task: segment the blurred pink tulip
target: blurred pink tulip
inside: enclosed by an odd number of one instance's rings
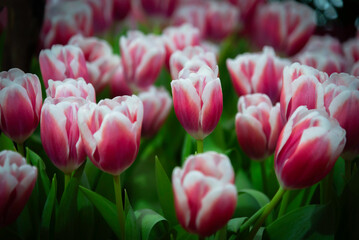
[[[280,101],[281,105],[281,113],[283,118],[287,120],[294,111],[301,105],[305,106],[309,109],[324,109],[324,91],[322,83],[328,80],[328,75],[311,67],[297,63],[293,63],[293,64],[284,68],[283,73],[283,84]]]
[[[296,189],[305,188],[313,185],[323,179],[331,170],[344,147],[345,143],[345,130],[341,128],[338,122],[332,118],[324,111],[315,109],[310,111],[304,106],[300,106],[293,113],[284,127],[279,137],[275,153],[275,171],[281,186],[287,189]]]
[[[254,19],[254,33],[256,42],[261,46],[265,45],[269,45],[279,51],[283,51],[288,55],[294,55],[304,46],[314,31],[316,26],[316,19],[314,10],[306,5],[292,1],[287,1],[283,2],[273,2],[259,6]]]
[[[103,32],[107,29],[109,28],[113,21],[113,10],[114,4],[113,0],[86,0],[84,1],[88,3],[92,10],[93,16],[93,22],[94,30],[97,32]]]
[[[121,59],[120,60],[113,73],[111,77],[110,78],[110,86],[111,96],[115,97],[118,96],[128,95],[132,95],[132,91],[128,85],[124,73],[123,65]]]
[[[162,40],[158,37],[154,35],[145,35],[138,31],[131,31],[127,33],[127,36],[120,37],[120,44],[122,61],[124,69],[126,80],[130,87],[136,91],[147,88],[155,82],[159,74],[164,62],[165,55],[165,51]]]
[[[17,143],[21,144],[34,132],[39,122],[42,103],[42,98],[41,85],[39,79],[35,74],[25,73],[22,70],[14,68],[7,71],[0,72],[0,129],[10,138]]]
[[[357,62],[353,65],[350,74],[351,72],[351,76],[352,75],[359,77],[359,61]]]
[[[280,112],[280,105],[278,102],[274,107],[271,101],[267,95],[257,93],[255,94],[251,94],[240,97],[238,103],[238,112],[235,119],[235,124],[238,141],[242,149],[248,156],[254,160],[263,160],[274,152],[278,138],[284,124]]]
[[[59,80],[64,80],[67,78],[72,78],[76,79],[80,77],[84,78],[85,82],[89,82],[89,78],[88,71],[85,58],[83,53],[81,49],[75,46],[69,45],[64,46],[60,45],[54,45],[51,49],[41,50],[39,57],[40,68],[44,83],[46,89],[48,86],[48,80],[51,79],[56,81]]]
[[[353,38],[344,43],[343,46],[344,53],[349,65],[349,67],[353,65],[354,63],[359,61],[359,38]]]
[[[80,108],[78,112],[78,121],[81,137],[84,143],[86,153],[95,166],[107,173],[117,176],[129,167],[134,161],[137,155],[139,149],[141,134],[141,129],[143,117],[143,104],[139,98],[134,95],[132,96],[125,96],[102,100],[97,104],[93,103],[89,103]]]
[[[8,225],[15,221],[22,211],[26,204],[31,194],[36,182],[37,176],[37,168],[33,166],[27,164],[25,159],[18,153],[10,151],[1,151],[0,154],[0,227]]]
[[[178,4],[178,0],[140,0],[142,8],[148,15],[155,16],[165,17],[167,18],[171,16],[175,10]]]
[[[62,98],[56,99],[50,98],[46,98],[41,112],[41,122],[40,127],[41,137],[41,141],[45,151],[54,165],[66,174],[68,174],[77,169],[86,159],[86,154],[84,148],[83,142],[80,136],[78,125],[78,109],[86,103],[85,99],[77,97],[69,97],[67,98]]]
[[[240,96],[253,93],[265,93],[271,100],[274,103],[278,102],[280,98],[280,93],[282,86],[282,75],[284,67],[290,65],[290,61],[285,59],[281,59],[275,55],[274,50],[270,47],[264,47],[262,53],[248,53],[239,55],[234,59],[227,59],[226,63],[236,93]]]
[[[253,17],[259,5],[268,2],[265,0],[227,0],[231,3],[237,7],[240,13],[240,17],[243,22],[244,20],[244,27],[248,27],[249,26],[245,26],[249,24]]]
[[[177,167],[173,170],[172,177],[172,185],[174,194],[176,214],[179,221],[183,228],[190,232],[198,234],[201,236],[208,236],[214,233],[225,225],[229,221],[233,214],[236,207],[237,199],[237,191],[234,182],[234,172],[229,159],[226,155],[220,154],[213,152],[207,152],[201,154],[189,156],[184,164],[183,169]]]
[[[324,103],[326,108],[329,115],[337,120],[342,128],[346,130],[346,144],[343,153],[343,157],[348,160],[352,160],[356,157],[359,152],[359,116],[358,112],[359,106],[359,79],[351,75],[344,73],[339,74],[332,74],[329,80],[323,83],[323,87],[325,88]]]
[[[146,91],[138,93],[138,96],[141,100],[143,104],[144,109],[142,129],[142,136],[150,137],[157,133],[157,132],[163,124],[170,112],[172,105],[172,101],[171,97],[167,91],[163,88],[157,88],[152,86]]]
[[[309,40],[301,52],[307,52],[320,51],[324,50],[326,51],[330,51],[331,54],[339,55],[340,56],[344,56],[344,51],[343,53],[342,45],[338,39],[331,36],[330,35],[320,36],[313,35]]]
[[[131,10],[131,0],[113,0],[113,18],[117,20],[121,20],[125,18]]]
[[[171,82],[173,102],[176,115],[179,121],[186,131],[193,137],[198,140],[202,140],[214,130],[221,116],[223,107],[223,99],[220,79],[217,76],[208,66],[204,65],[196,72],[192,72],[182,76],[185,78],[181,78],[181,73],[188,69],[183,69],[180,73],[180,78]]]

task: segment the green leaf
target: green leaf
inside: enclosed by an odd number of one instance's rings
[[[97,209],[105,220],[116,235],[119,239],[121,235],[119,226],[119,222],[118,218],[116,205],[107,199],[100,195],[95,192],[92,191],[81,186],[80,185],[80,190],[92,203]]]
[[[13,143],[11,139],[6,136],[4,135],[6,134],[0,133],[0,151],[5,150],[9,150],[16,151],[16,150]]]
[[[54,238],[50,236],[50,226],[55,207],[57,204],[56,196],[57,190],[57,183],[56,174],[54,174],[52,181],[51,187],[44,206],[42,214],[41,226],[40,235],[41,233],[40,239],[49,239]]]
[[[46,173],[46,167],[44,163],[40,157],[34,152],[31,149],[27,148],[26,149],[26,159],[33,165],[37,167],[38,171],[38,178],[42,184],[41,184],[44,191],[45,191],[47,197],[50,189],[50,182],[48,177]]]
[[[177,222],[176,214],[175,213],[174,200],[171,182],[170,181],[157,156],[156,155],[155,164],[155,169],[156,181],[158,197],[165,217],[172,225],[176,224]]]
[[[195,150],[194,149],[194,141],[192,137],[187,133],[186,132],[184,139],[184,141],[182,147],[182,155],[181,159],[183,164],[184,162],[189,155],[193,154]]]
[[[248,194],[249,195],[257,202],[260,207],[262,207],[269,202],[269,200],[267,196],[261,192],[253,189],[243,189],[238,191],[238,195],[244,194]]]
[[[228,231],[235,233],[239,232],[240,227],[247,219],[247,217],[240,217],[242,218],[238,218],[230,219],[228,223],[227,222],[227,227]]]
[[[165,237],[168,232],[168,223],[165,218],[160,215],[154,211],[150,209],[142,209],[135,212],[135,213],[137,220],[138,226],[140,227],[141,237],[142,240],[155,239],[160,239]]]
[[[125,239],[136,240],[140,239],[139,233],[136,220],[136,217],[133,210],[131,205],[129,201],[128,195],[126,189],[125,192],[125,212],[126,216],[125,229]]]

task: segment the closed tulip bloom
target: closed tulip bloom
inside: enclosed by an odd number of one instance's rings
[[[111,96],[115,97],[118,96],[128,95],[132,95],[132,91],[127,82],[125,77],[124,72],[123,65],[121,59],[120,60],[117,66],[116,66],[114,71],[110,78],[110,86]]]
[[[92,10],[93,16],[93,22],[94,30],[97,32],[103,32],[110,27],[113,21],[113,10],[114,4],[113,0],[84,0],[88,3]]]
[[[127,35],[120,38],[120,45],[122,57],[122,62],[124,69],[126,80],[131,88],[135,90],[144,89],[148,87],[154,83],[158,76],[163,65],[165,56],[165,51],[162,40],[158,37],[154,35],[145,35],[138,31],[130,31]]]
[[[332,118],[323,110],[314,109],[310,110],[304,106],[299,106],[291,116],[282,131],[279,137],[275,153],[275,171],[278,179],[282,187],[286,189],[296,189],[305,188],[313,185],[320,181],[330,172],[343,149],[345,144],[345,130],[341,128],[338,122]]]
[[[342,45],[338,39],[333,37],[329,35],[321,36],[313,35],[309,40],[308,42],[302,50],[301,52],[303,52],[322,51],[324,48],[327,52],[329,49],[329,52],[336,55],[343,56],[344,54],[342,47]]]
[[[284,67],[290,65],[290,61],[285,59],[281,59],[277,57],[274,51],[271,47],[264,47],[262,53],[248,53],[239,55],[234,59],[227,59],[226,64],[236,93],[240,96],[255,93],[262,93],[267,95],[274,104],[280,100],[280,96],[282,85],[282,75]]]
[[[278,102],[274,107],[268,96],[258,93],[243,96],[239,98],[238,105],[238,112],[235,119],[235,124],[238,141],[242,149],[248,156],[254,160],[263,160],[274,152],[278,138],[284,124],[280,112],[280,105]]]
[[[161,127],[168,116],[170,112],[172,105],[172,101],[171,97],[167,91],[163,88],[157,88],[152,86],[146,91],[138,93],[138,96],[141,100],[143,104],[144,110],[142,129],[142,136],[146,136],[149,137],[154,135]]]
[[[57,81],[49,80],[48,83],[48,87],[46,90],[47,97],[55,98],[78,97],[82,98],[89,101],[96,102],[96,99],[95,90],[91,83],[86,83],[84,79],[83,78],[73,79],[69,78],[62,81]]]
[[[201,154],[189,156],[184,164],[183,168],[176,167],[172,174],[172,185],[174,194],[176,215],[183,228],[190,232],[198,234],[202,236],[208,236],[214,233],[225,225],[232,216],[236,207],[237,199],[237,191],[234,182],[234,172],[230,162],[227,156],[213,152],[207,152]]]
[[[80,108],[78,114],[78,122],[82,140],[84,142],[86,154],[94,164],[96,166],[103,171],[116,176],[128,168],[134,161],[137,155],[139,149],[143,116],[143,105],[140,99],[134,96],[125,96],[102,100],[98,104],[90,103]]]
[[[35,130],[39,122],[42,103],[41,83],[35,74],[25,73],[22,70],[14,68],[7,71],[0,72],[0,129],[10,138],[17,143],[22,144]]]
[[[0,227],[8,225],[14,222],[20,214],[27,202],[31,194],[36,182],[37,176],[37,168],[33,166],[27,164],[25,159],[19,154],[15,152],[9,151],[2,151],[0,154]]]
[[[78,109],[86,103],[86,99],[75,97],[70,97],[66,98],[55,99],[51,98],[46,98],[41,112],[41,125],[40,123],[41,140],[45,151],[54,165],[66,174],[68,174],[77,169],[86,159],[86,154],[84,148],[83,142],[80,136],[78,125]]]
[[[220,80],[214,71],[204,64],[197,72],[193,72],[184,77],[172,81],[171,83],[173,102],[176,115],[179,121],[186,131],[193,137],[198,140],[202,140],[214,130],[221,116],[223,107],[223,100]],[[180,73],[180,77],[182,72],[187,71],[184,68]]]
[[[227,0],[234,5],[239,9],[240,13],[240,19],[245,23],[244,26],[245,27],[249,27],[246,25],[250,24],[251,21],[259,5],[267,2],[267,0]]]
[[[48,86],[48,80],[51,79],[56,81],[59,80],[64,80],[67,78],[72,78],[76,79],[80,77],[84,78],[85,82],[89,82],[88,70],[86,65],[86,61],[83,53],[81,49],[75,46],[69,45],[64,46],[60,45],[54,45],[51,49],[41,50],[39,57],[40,68],[44,83],[46,89]]]
[[[311,67],[297,63],[293,63],[292,65],[286,67],[283,71],[283,84],[280,101],[281,105],[281,113],[283,118],[287,120],[292,113],[296,110],[296,108],[302,105],[307,107],[309,109],[319,109],[324,108],[324,91],[322,83],[328,80],[328,75]]]
[[[342,128],[346,130],[346,144],[343,153],[343,157],[348,160],[352,160],[356,157],[359,152],[359,116],[358,112],[359,106],[359,79],[351,75],[344,73],[338,74],[331,74],[330,79],[323,84],[325,91],[324,100],[325,106],[329,115],[337,120]]]
[[[348,62],[349,67],[353,65],[354,63],[359,61],[359,38],[354,38],[347,41],[343,44],[343,48],[345,56]]]

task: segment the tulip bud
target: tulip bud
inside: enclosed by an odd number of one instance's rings
[[[198,140],[202,140],[214,130],[221,116],[223,107],[223,100],[220,80],[214,72],[207,66],[204,64],[198,71],[187,74],[183,74],[183,78],[181,78],[181,74],[188,69],[184,69],[180,72],[180,79],[171,81],[171,84],[174,108],[177,118],[186,131],[193,137]]]
[[[262,53],[248,53],[239,55],[234,59],[227,59],[226,63],[236,93],[240,96],[253,93],[264,93],[275,103],[280,100],[280,93],[282,86],[282,75],[284,67],[289,65],[290,61],[285,59],[281,59],[275,55],[274,50],[270,47],[264,47]]]
[[[329,115],[337,120],[342,128],[346,130],[346,144],[342,155],[345,159],[352,160],[356,157],[359,152],[359,115],[357,112],[359,108],[359,79],[355,77],[345,73],[337,74],[336,73],[331,75],[329,80],[323,83],[323,87],[325,88],[324,103],[326,108]]]
[[[208,236],[214,233],[225,225],[229,220],[233,214],[236,207],[237,197],[237,191],[234,182],[234,172],[230,162],[227,156],[213,152],[205,152],[207,153],[189,156],[184,164],[183,170],[178,167],[173,170],[172,179],[172,183],[174,195],[176,215],[183,228],[190,232],[198,234],[202,236]]]
[[[168,116],[172,106],[172,100],[168,92],[163,88],[156,88],[152,86],[146,91],[139,93],[138,96],[141,100],[143,104],[144,110],[142,129],[142,136],[147,136],[149,137],[154,135],[159,129],[161,127]]]
[[[127,96],[117,97],[111,100],[109,99],[101,100],[98,104],[90,103],[81,107],[78,112],[78,121],[81,137],[84,143],[86,154],[94,164],[96,166],[103,171],[116,176],[128,168],[134,161],[137,155],[139,148],[141,133],[141,129],[143,117],[143,105],[140,99],[134,96]]]
[[[31,194],[36,182],[37,176],[37,168],[33,166],[27,164],[25,159],[19,154],[15,152],[9,151],[2,151],[0,154],[0,214],[0,227],[8,225],[15,221],[25,206]]]
[[[82,77],[87,83],[89,80],[88,71],[83,53],[81,49],[75,46],[69,45],[64,46],[60,45],[54,45],[51,49],[41,50],[39,57],[40,68],[44,83],[46,89],[48,86],[48,79],[57,80],[63,80],[67,78],[72,78],[76,79]]]
[[[42,104],[42,98],[41,85],[39,79],[35,74],[25,73],[22,70],[14,68],[7,71],[0,72],[0,129],[10,138],[17,143],[21,144],[34,132],[39,122],[40,115]]]
[[[278,179],[282,187],[289,189],[296,189],[305,188],[313,185],[325,177],[331,170],[344,147],[345,143],[345,130],[341,128],[338,122],[332,118],[324,111],[315,109],[311,110],[304,106],[300,106],[293,113],[284,127],[279,137],[275,153],[275,171]]]
[[[69,78],[62,81],[57,81],[49,80],[48,82],[48,86],[49,86],[46,90],[47,96],[53,98],[79,97],[89,101],[96,102],[95,90],[91,83],[86,83],[84,79],[83,78],[73,79]]]
[[[257,93],[243,96],[239,98],[238,105],[238,112],[235,119],[235,124],[238,141],[244,152],[250,157],[255,160],[263,160],[274,152],[279,134],[282,129],[284,124],[280,112],[280,105],[278,102],[274,107],[268,96]]]

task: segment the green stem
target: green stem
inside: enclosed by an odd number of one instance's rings
[[[266,169],[265,165],[265,161],[261,161],[260,164],[261,168],[262,182],[263,192],[266,194],[268,194],[267,180]]]
[[[17,147],[17,149],[18,153],[20,153],[25,159],[26,157],[25,152],[25,148],[24,143],[16,143]]]
[[[241,233],[245,231],[247,229],[252,225],[253,225],[254,221],[256,221],[260,215],[261,215],[268,204],[265,205],[261,208],[253,215],[246,221],[240,226],[240,231]]]
[[[203,153],[203,140],[197,140],[197,154],[202,153]]]
[[[71,177],[71,173],[64,173],[64,192],[67,187],[70,181]]]
[[[304,189],[304,193],[302,197],[302,199],[300,205],[300,206],[304,206],[306,205],[311,191],[311,187],[306,187],[308,188]]]
[[[349,180],[351,177],[351,161],[347,160],[343,161],[345,162],[345,177],[346,181],[350,181]]]
[[[286,191],[287,190],[283,189],[280,185],[280,187],[275,195],[272,199],[270,203],[267,205],[266,206],[262,214],[258,220],[256,222],[254,226],[250,232],[248,237],[246,238],[249,239],[254,239],[254,238],[258,231],[261,226],[267,217],[274,208],[278,203]]]
[[[119,176],[114,176],[113,181],[114,179],[114,187],[115,191],[116,205],[118,213],[119,223],[120,225],[121,239],[124,239],[125,237],[125,216],[123,208],[121,184],[120,180],[120,176],[118,175]]]
[[[227,229],[227,225],[226,225],[223,227],[219,230],[218,229],[217,236],[218,237],[217,240],[226,240]]]
[[[286,211],[289,201],[290,197],[290,191],[287,191],[283,196],[282,203],[281,201],[280,209],[278,214],[278,218],[284,215]]]
[[[332,194],[333,176],[333,171],[335,170],[332,170],[320,183],[320,200],[321,204],[325,204],[329,202],[332,197],[333,192]]]

